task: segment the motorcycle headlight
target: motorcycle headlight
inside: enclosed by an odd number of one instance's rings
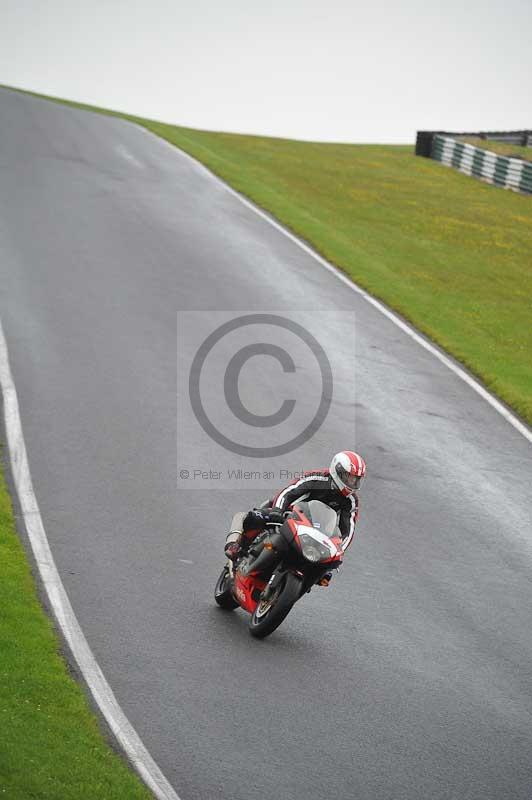
[[[314,563],[331,558],[331,553],[329,549],[326,545],[319,542],[310,535],[299,532],[299,539],[301,544],[303,556],[308,560]]]

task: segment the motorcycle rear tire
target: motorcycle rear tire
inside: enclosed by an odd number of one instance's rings
[[[235,599],[231,590],[229,578],[229,569],[227,565],[225,565],[217,581],[214,592],[214,597],[217,604],[222,608],[226,610],[234,610],[240,605]]]
[[[284,576],[280,590],[272,606],[262,616],[256,616],[260,608],[260,602],[251,616],[249,624],[250,634],[256,638],[264,638],[272,633],[282,623],[301,594],[302,583],[301,579],[292,573],[288,572]]]

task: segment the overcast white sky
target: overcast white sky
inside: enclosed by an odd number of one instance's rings
[[[197,128],[266,134],[306,139],[363,142],[413,142],[417,128],[458,130],[532,128],[532,0],[405,0],[401,2],[329,0],[321,3],[299,0],[101,0],[0,0],[0,82]]]

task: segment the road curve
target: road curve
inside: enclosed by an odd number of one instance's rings
[[[444,365],[183,154],[134,125],[0,89],[0,309],[17,390],[33,482],[51,547],[74,609],[92,649],[124,711],[182,800],[256,800],[260,798],[390,800],[409,799],[528,800],[532,794],[532,584],[531,451],[529,442]],[[325,311],[322,337],[328,354],[349,314],[356,319],[356,397],[346,368],[344,394],[335,391],[327,422],[298,452],[294,467],[321,465],[334,449],[353,444],[367,457],[369,471],[358,533],[343,569],[330,588],[305,597],[274,636],[261,644],[250,639],[242,612],[226,615],[213,606],[212,588],[221,564],[221,543],[232,512],[261,500],[255,489],[206,483],[202,491],[178,480],[179,466],[208,466],[214,449],[192,418],[181,421],[182,379],[179,356],[194,347],[193,330],[178,327],[195,310],[212,313],[271,310],[289,316],[295,307]],[[348,342],[335,342],[350,369]]]

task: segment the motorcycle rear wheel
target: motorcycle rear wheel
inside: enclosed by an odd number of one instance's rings
[[[231,588],[231,582],[229,574],[229,569],[227,565],[225,565],[217,581],[214,592],[214,597],[217,604],[222,608],[226,610],[235,610],[239,605],[233,595]]]
[[[249,628],[251,635],[257,638],[264,638],[272,633],[282,623],[297,600],[300,596],[302,583],[300,578],[292,573],[286,572],[273,598],[267,603],[260,600],[250,619]]]

